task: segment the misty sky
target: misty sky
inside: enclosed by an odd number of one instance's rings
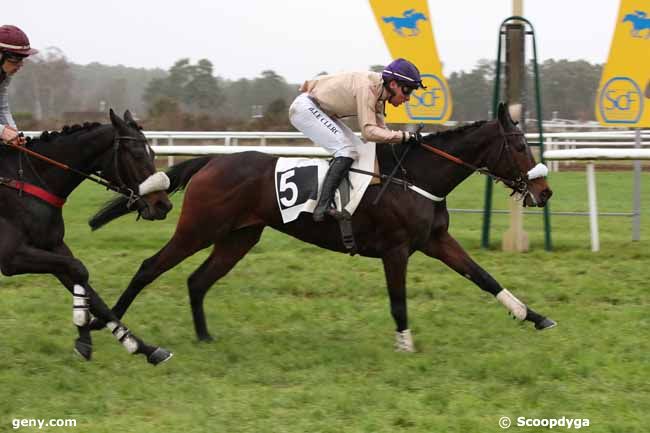
[[[71,62],[85,64],[96,61],[104,64],[167,69],[180,57],[207,58],[215,65],[215,74],[227,79],[254,78],[264,69],[272,69],[291,82],[298,83],[322,71],[365,70],[371,65],[388,63],[390,57],[367,0],[242,0],[234,1],[212,0],[135,0],[127,2],[119,0],[17,0],[3,8],[1,23],[18,25],[29,35],[33,48],[59,47]],[[584,59],[593,63],[604,63],[607,58],[619,5],[618,0],[524,0],[524,15],[535,25],[539,59]],[[495,58],[498,26],[512,11],[512,0],[429,0],[435,38],[445,74],[455,71],[472,69],[480,58]]]

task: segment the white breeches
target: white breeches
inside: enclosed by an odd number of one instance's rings
[[[335,157],[348,157],[357,160],[358,156],[357,147],[363,144],[362,140],[355,135],[353,131],[338,119],[334,119],[322,111],[310,97],[306,93],[302,93],[294,101],[291,105],[289,111],[289,119],[293,126],[304,134],[314,142],[322,147]]]

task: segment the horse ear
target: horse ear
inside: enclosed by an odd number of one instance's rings
[[[499,121],[503,127],[507,130],[512,129],[517,124],[513,120],[510,110],[517,110],[521,111],[521,105],[517,104],[510,107],[507,106],[504,102],[500,102],[498,108],[498,117]]]
[[[136,122],[133,117],[130,111],[131,110],[126,110],[123,117],[126,123],[129,124],[136,124]]]
[[[113,110],[114,109],[110,109],[109,112],[110,119],[112,124],[115,128],[121,128],[126,127],[126,125],[122,119],[118,116],[117,116]]]
[[[498,105],[497,112],[497,117],[500,123],[504,126],[507,124],[507,111],[505,103],[501,101]]]

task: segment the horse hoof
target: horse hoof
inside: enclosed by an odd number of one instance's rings
[[[81,341],[78,338],[75,342],[74,351],[86,361],[90,361],[91,360],[92,352],[92,345],[88,343]]]
[[[209,334],[205,334],[207,335],[201,335],[197,336],[199,342],[205,343],[209,343],[214,341],[216,339]]]
[[[90,330],[93,331],[101,330],[105,328],[106,324],[97,318],[93,317],[88,325]]]
[[[558,325],[557,324],[557,323],[551,319],[547,318],[544,318],[544,319],[536,323],[535,324],[535,328],[538,330],[543,330],[552,328]]]
[[[173,353],[161,347],[158,347],[148,356],[147,361],[151,364],[155,366],[161,363],[168,361],[173,355]]]

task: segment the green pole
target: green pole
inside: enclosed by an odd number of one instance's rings
[[[542,112],[541,95],[538,66],[535,34],[533,26],[530,22],[527,21],[531,28],[531,33],[533,40],[533,56],[534,74],[536,97],[536,105],[540,152],[540,161],[545,164],[544,153],[543,124],[542,117]],[[550,214],[550,206],[548,202],[544,208],[544,221],[545,243],[545,249],[550,252],[552,248]]]
[[[493,189],[493,183],[489,176],[486,180],[484,203],[482,235],[481,247],[485,249],[489,248],[492,203]],[[495,64],[495,82],[493,94],[492,109],[493,118],[496,118],[498,105],[500,97],[501,56],[502,48],[502,36],[504,33],[502,30],[503,23],[499,30],[497,56]]]
[[[500,75],[501,67],[502,35],[504,35],[503,26],[508,22],[513,20],[525,22],[530,26],[530,30],[526,33],[532,35],[533,49],[533,64],[536,98],[536,104],[540,157],[541,162],[545,164],[544,153],[544,146],[541,95],[535,35],[534,28],[530,21],[520,16],[511,16],[503,21],[499,29],[497,58],[495,65],[495,83],[493,95],[493,115],[495,117],[500,95]],[[489,243],[491,216],[493,184],[489,177],[486,181],[485,198],[484,204],[482,237],[481,248],[489,248]],[[544,218],[545,248],[548,252],[552,250],[552,245],[550,215],[550,205],[547,203],[543,210]]]

